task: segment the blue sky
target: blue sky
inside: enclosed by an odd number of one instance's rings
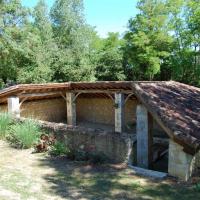
[[[88,24],[89,24],[96,27],[96,31],[98,32],[101,37],[105,37],[108,32],[119,32],[122,34],[126,29],[128,20],[132,17],[136,15],[137,12],[136,7],[137,0],[84,0],[85,12],[85,16]],[[22,0],[23,5],[30,7],[34,7],[38,1],[39,0]],[[50,8],[55,0],[46,0],[47,3]]]

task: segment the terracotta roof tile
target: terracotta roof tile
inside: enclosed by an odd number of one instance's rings
[[[162,124],[166,129],[171,136],[175,140],[179,143],[184,146],[186,151],[192,151],[189,153],[195,153],[200,147],[200,89],[195,87],[172,81],[167,82],[151,82],[153,83],[146,82],[142,82],[134,83],[133,86],[138,97],[147,107],[154,117],[158,118]]]

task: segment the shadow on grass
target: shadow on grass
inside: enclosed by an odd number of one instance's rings
[[[78,163],[71,162],[64,158],[56,158],[52,159],[41,159],[41,166],[48,166],[55,169],[56,173],[44,177],[50,184],[49,192],[57,195],[61,197],[74,200],[84,199],[99,200],[106,199],[111,199],[130,200],[135,199],[148,200],[152,199],[173,200],[189,200],[187,199],[193,200],[200,199],[200,193],[191,188],[189,188],[182,186],[171,185],[164,183],[156,181],[152,181],[151,179],[146,179],[146,185],[144,186],[138,181],[137,177],[126,173],[122,170],[115,170],[107,167],[99,166],[94,167]],[[158,182],[157,184],[154,182]]]

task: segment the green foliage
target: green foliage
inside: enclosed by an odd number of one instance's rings
[[[109,33],[107,38],[103,39],[99,37],[92,27],[85,22],[83,0],[56,0],[49,13],[45,0],[39,0],[37,5],[32,11],[21,5],[21,0],[0,0],[0,88],[16,83],[35,83],[58,82],[70,81],[121,80],[174,80],[198,86],[200,86],[200,0],[138,0],[138,14],[129,20],[128,25],[128,30],[125,34],[121,39],[118,33]]]
[[[172,27],[175,33],[174,36],[174,46],[173,53],[170,60],[172,74],[171,75],[173,79],[190,84],[196,85],[200,85],[200,54],[199,50],[200,46],[200,35],[199,31],[200,23],[200,5],[199,1],[193,0],[189,0],[185,1],[181,1],[178,5],[173,6],[177,9],[172,10],[172,14],[173,18],[171,20]]]
[[[122,40],[119,39],[119,34],[117,33],[109,33],[108,38],[102,40],[102,46],[98,53],[98,56],[96,62],[96,73],[95,75],[98,80],[107,81],[111,81],[124,80],[125,78],[125,76],[123,70],[123,57],[121,49],[120,49],[122,44]]]
[[[59,46],[59,51],[56,55],[56,62],[53,67],[54,75],[53,79],[59,81],[68,81],[93,80],[94,76],[93,69],[90,62],[88,54],[89,54],[89,47],[91,39],[92,28],[85,23],[83,12],[83,0],[56,0],[51,10],[51,18],[53,22],[54,37],[58,46]]]
[[[7,135],[9,127],[12,121],[12,119],[10,115],[6,113],[0,113],[0,139],[4,139]]]
[[[196,191],[200,192],[200,183],[197,183],[194,188]]]
[[[23,148],[24,149],[33,147],[33,146],[39,139],[40,134],[40,130],[37,124],[32,120],[27,120],[21,123],[17,123],[11,126],[10,130],[10,134],[8,138],[9,141],[15,146],[19,148]]]
[[[169,33],[169,30],[167,25],[168,21],[169,12],[167,4],[167,1],[160,0],[158,1],[151,0],[147,1],[141,0],[138,3],[138,8],[140,11],[140,13],[136,15],[136,17],[129,20],[129,31],[126,33],[125,38],[126,44],[124,48],[124,55],[126,60],[125,65],[126,70],[129,74],[130,79],[139,80],[153,80],[154,76],[160,72],[161,64],[170,56],[171,46],[173,41],[172,37]]]
[[[55,144],[53,144],[51,148],[49,153],[51,154],[49,155],[58,156],[67,155],[69,152],[69,150],[65,144],[61,142],[57,141],[56,140]]]

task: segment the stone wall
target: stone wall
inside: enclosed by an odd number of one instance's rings
[[[23,103],[20,109],[20,113],[21,117],[32,118],[40,120],[48,121],[53,122],[66,122],[66,104],[64,99],[62,98],[56,98],[52,99],[45,99],[41,100],[29,101]],[[7,111],[7,104],[2,104],[4,105],[0,105],[0,110],[5,111]]]
[[[87,122],[103,124],[112,125],[114,126],[114,110],[113,101],[108,98],[83,98],[79,97],[77,100],[76,110],[77,114],[77,122]],[[21,117],[28,117],[35,118],[41,120],[53,122],[60,122],[67,123],[66,104],[64,98],[55,98],[53,99],[39,100],[24,102],[21,108]],[[127,100],[125,107],[125,125],[132,127],[136,125],[136,112],[137,100]],[[155,131],[155,136],[160,135],[161,137],[166,135],[154,120],[153,124]],[[7,111],[7,104],[2,104],[4,105],[0,105],[0,110]]]
[[[21,111],[21,116],[24,117],[29,117],[41,120],[53,122],[66,122],[66,104],[64,99],[62,98],[57,98],[55,99],[42,100],[32,101],[26,102],[22,104]]]
[[[0,104],[0,112],[7,112],[7,104]]]
[[[129,159],[131,152],[133,141],[135,140],[135,136],[134,135],[126,134],[121,134],[103,131],[100,131],[89,128],[77,127],[70,127],[65,124],[61,124],[55,123],[50,122],[38,121],[39,125],[44,129],[51,133],[57,134],[56,135],[57,139],[63,142],[71,148],[76,150],[81,148],[82,149],[89,149],[92,147],[93,151],[100,153],[104,153],[109,159],[110,163],[127,163]]]
[[[196,152],[195,159],[195,171],[199,173],[200,171],[200,150],[197,154]]]
[[[99,123],[111,125],[114,125],[115,118],[114,117],[114,105],[112,100],[107,98],[78,98],[77,101],[77,120],[80,121],[86,121],[94,123]],[[136,114],[136,109],[137,101],[135,100],[128,100],[125,106],[125,123],[127,124],[131,124],[135,123],[136,119],[135,112]]]
[[[169,146],[169,156],[168,169],[168,173],[173,176],[178,177],[186,181],[190,178],[195,171],[197,166],[196,157],[186,153],[183,151],[183,147],[171,140],[170,139]]]

